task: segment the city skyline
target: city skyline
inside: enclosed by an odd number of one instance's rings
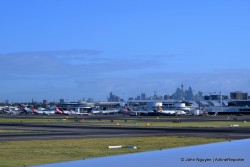
[[[175,100],[180,101],[185,100],[190,101],[211,100],[221,100],[220,98],[222,97],[222,100],[233,100],[236,99],[241,100],[245,100],[249,99],[248,92],[240,91],[239,90],[235,91],[230,91],[229,93],[219,92],[204,92],[201,90],[193,90],[191,86],[185,87],[182,83],[180,86],[175,89],[175,90],[176,91],[171,94],[167,94],[163,92],[157,92],[155,91],[150,93],[146,92],[142,92],[138,94],[136,94],[125,99],[122,95],[111,92],[107,95],[105,100],[96,99],[89,97],[83,97],[79,99],[75,100],[71,100],[67,98],[65,100],[64,98],[49,100],[46,97],[41,100],[35,99],[33,98],[29,100],[25,101],[13,101],[9,99],[1,100],[0,99],[0,103],[12,104],[13,103],[40,103],[49,102],[53,103],[76,102],[96,102],[100,101],[109,102],[124,102],[138,100]]]
[[[40,101],[47,99],[51,101],[63,98],[73,102],[86,96],[98,100],[106,100],[108,94],[112,92],[126,99],[132,96],[136,96],[143,92],[163,92],[160,94],[173,94],[180,84],[191,85],[196,91],[201,90],[205,92],[223,92],[228,95],[230,91],[237,91],[250,92],[250,71],[249,60],[250,50],[249,46],[250,40],[250,1],[244,1],[216,0],[206,1],[191,0],[187,2],[178,0],[172,2],[163,0],[151,1],[140,0],[136,1],[124,0],[119,1],[111,0],[104,1],[96,0],[49,1],[39,0],[35,1],[29,0],[22,1],[14,0],[0,2],[0,18],[2,22],[0,34],[0,74],[1,78],[0,101],[8,99],[12,101],[29,101],[33,99]]]

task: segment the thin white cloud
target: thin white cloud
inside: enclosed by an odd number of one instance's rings
[[[142,56],[136,56],[131,58],[123,57],[122,58],[118,56],[113,58],[105,57],[100,51],[90,50],[86,50],[74,49],[72,50],[43,51],[31,52],[22,52],[16,53],[0,54],[0,67],[1,71],[6,73],[9,75],[3,75],[10,77],[8,78],[20,77],[33,79],[34,78],[47,76],[50,77],[58,77],[63,76],[66,78],[93,75],[99,75],[103,76],[108,75],[117,75],[117,73],[123,74],[124,73],[137,73],[141,71],[148,71],[150,70],[155,71],[162,65],[162,61],[169,56],[160,55],[162,59],[156,58],[153,56],[146,55]]]
[[[70,50],[60,50],[42,51],[25,52],[7,53],[3,54],[5,53],[0,54],[0,58],[2,56],[15,56],[13,57],[20,56],[74,56],[78,57],[83,56],[93,56],[100,55],[101,53],[101,51],[86,49],[72,49]]]
[[[64,51],[53,51],[0,54],[0,69],[1,79],[4,87],[10,87],[13,92],[25,92],[28,90],[31,99],[32,92],[36,92],[36,96],[40,96],[46,98],[44,92],[53,92],[50,98],[58,99],[66,94],[75,99],[75,97],[93,97],[96,99],[105,99],[109,92],[113,91],[119,95],[127,97],[139,95],[142,91],[153,95],[153,91],[157,91],[159,95],[172,94],[182,82],[187,89],[189,85],[195,90],[200,90],[206,92],[213,91],[220,91],[227,92],[239,90],[246,91],[250,91],[250,78],[249,76],[250,70],[246,69],[221,69],[205,72],[200,71],[194,72],[187,71],[181,72],[173,69],[170,71],[166,65],[176,61],[176,56],[160,55],[156,57],[149,55],[130,57],[105,57],[102,52],[96,51],[72,51],[69,50],[62,53]],[[40,90],[47,90],[45,91],[36,91],[38,85]],[[5,94],[8,94],[8,90],[4,90]],[[72,63],[73,60],[81,63]],[[26,85],[34,85],[29,87]]]

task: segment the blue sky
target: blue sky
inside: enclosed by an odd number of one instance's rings
[[[183,0],[169,1],[163,0],[49,0],[8,0],[0,2],[0,72],[1,78],[0,101],[7,99],[14,101],[31,101],[32,98],[39,101],[45,99],[52,101],[57,101],[61,98],[71,101],[89,97],[99,100],[105,100],[110,91],[125,98],[138,95],[143,91],[151,96],[155,90],[160,95],[171,94],[183,83],[186,90],[190,85],[195,90],[201,90],[205,92],[222,92],[227,93],[238,90],[250,92],[250,46],[250,2],[246,0],[191,0],[187,1]]]

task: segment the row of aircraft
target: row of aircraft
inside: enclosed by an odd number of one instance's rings
[[[159,104],[157,107],[151,110],[147,110],[133,111],[131,108],[127,107],[124,109],[124,113],[128,115],[134,116],[139,115],[186,115],[187,113],[185,111],[181,110],[176,110],[178,109],[172,110],[173,109],[169,110],[171,109],[165,110],[167,109],[162,109],[162,108]]]
[[[3,111],[7,114],[12,115],[30,114],[39,114],[50,115],[54,114],[69,115],[74,114],[74,111],[72,111],[60,109],[57,107],[56,106],[55,110],[48,109],[42,108],[36,109],[32,108],[28,108],[22,105],[23,104],[18,104],[18,105],[17,109],[16,107],[5,107],[7,108]]]
[[[50,109],[40,108],[39,109],[29,108],[26,107],[21,104],[19,104],[18,107],[18,109],[13,109],[7,108],[4,112],[11,115],[30,114],[38,114],[51,115],[55,114],[68,115],[76,115],[74,114],[81,115],[105,115],[123,113],[121,114],[133,116],[140,115],[186,115],[186,112],[182,110],[164,109],[159,105],[158,106],[148,110],[139,111],[135,111],[129,107],[120,108],[114,109],[108,109],[104,110],[92,108],[90,112],[79,113],[74,111],[75,110],[66,110],[61,108],[55,107],[54,109]]]

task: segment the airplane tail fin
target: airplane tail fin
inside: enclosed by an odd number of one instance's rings
[[[130,112],[133,110],[129,107],[127,107],[127,110]]]
[[[25,110],[25,108],[22,104],[18,104],[18,108],[23,111]]]
[[[18,108],[21,110],[20,114],[27,114],[28,113],[24,106],[22,104],[18,104]]]
[[[125,107],[123,110],[123,113],[128,114],[128,110],[129,112],[128,107]]]
[[[58,107],[56,107],[56,113],[60,114],[64,114],[63,113],[61,110],[60,111]]]
[[[162,112],[163,109],[162,108],[159,104],[157,107],[158,112]]]

